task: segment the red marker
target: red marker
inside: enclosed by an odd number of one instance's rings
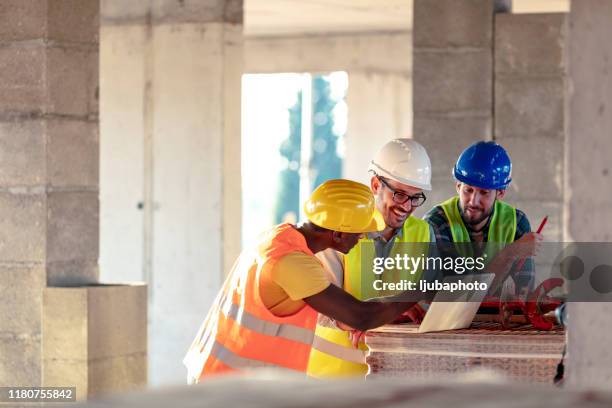
[[[541,223],[538,229],[537,228],[537,232],[539,235],[542,231],[548,219],[548,216],[545,216],[541,222]]]

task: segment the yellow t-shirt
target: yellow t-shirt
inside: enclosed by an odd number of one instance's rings
[[[259,285],[262,302],[274,315],[281,316],[289,315],[297,312],[305,305],[302,299],[319,293],[328,287],[331,283],[332,277],[314,257],[301,252],[293,252],[282,257],[273,268],[261,275]]]

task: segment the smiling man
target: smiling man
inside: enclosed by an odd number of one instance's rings
[[[502,201],[511,182],[512,163],[509,156],[502,146],[492,141],[480,141],[469,146],[459,157],[453,170],[457,195],[432,208],[425,217],[433,228],[438,245],[443,247],[445,243],[476,243],[472,247],[484,251],[487,243],[494,243],[495,247],[502,248],[490,262],[496,261],[495,270],[510,269],[514,260],[535,255],[542,239],[542,235],[531,231],[529,220],[523,212]],[[532,262],[525,262],[520,271],[516,271],[512,276],[518,292],[528,290],[533,281]]]
[[[379,276],[372,271],[374,258],[392,258],[398,254],[413,253],[420,257],[434,239],[433,231],[426,221],[412,216],[413,211],[426,201],[425,191],[431,190],[431,165],[429,157],[424,147],[412,139],[394,139],[385,144],[374,157],[368,169],[371,174],[370,185],[378,211],[382,214],[385,224],[383,231],[369,233],[346,256],[332,249],[323,251],[317,255],[336,278],[336,284],[352,295],[361,300],[384,296],[391,296],[397,293],[376,290],[375,280],[392,283],[404,280],[417,282],[423,273],[422,269],[411,273],[407,271],[387,271]],[[333,321],[321,315],[318,322],[308,367],[308,375],[319,378],[364,377],[369,369],[364,359],[368,349],[364,342],[358,340],[362,333],[358,333],[355,340],[352,328]],[[408,311],[409,318],[419,321],[425,312],[417,305]]]

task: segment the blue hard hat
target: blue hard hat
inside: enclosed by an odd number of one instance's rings
[[[502,190],[507,188],[511,181],[511,173],[512,167],[510,158],[505,149],[500,145],[492,141],[481,141],[473,144],[463,151],[459,157],[453,171],[455,179],[466,184],[483,189],[495,189]]]

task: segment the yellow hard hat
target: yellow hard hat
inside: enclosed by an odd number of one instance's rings
[[[386,227],[383,217],[376,208],[374,198],[371,191],[366,185],[353,181],[341,179],[336,179],[324,182],[314,190],[310,197],[304,204],[304,212],[309,221],[320,227],[339,232],[360,233],[380,231]]]

